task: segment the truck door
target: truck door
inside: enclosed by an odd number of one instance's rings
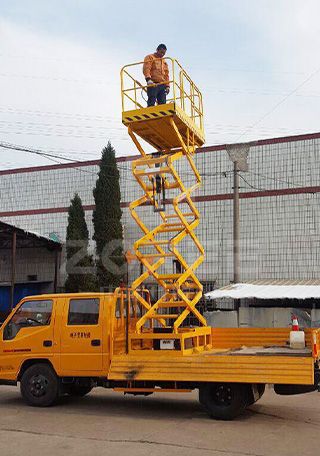
[[[23,361],[29,358],[44,358],[53,360],[54,354],[54,332],[55,306],[56,302],[52,299],[31,299],[23,302],[2,330],[2,352],[0,360],[1,376],[5,378],[8,375],[17,374]]]
[[[71,297],[66,299],[65,306],[62,319],[60,352],[60,364],[61,374],[66,376],[83,375],[100,375],[103,367],[103,333],[102,327],[103,301],[98,297]]]

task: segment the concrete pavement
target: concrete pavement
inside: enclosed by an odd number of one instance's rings
[[[146,397],[126,396],[99,388],[83,399],[64,398],[60,404],[52,408],[42,409],[28,407],[23,402],[17,388],[0,386],[0,456],[58,456],[62,455],[75,456],[125,455],[132,456],[152,455],[189,456],[207,455],[216,456],[290,456],[294,455],[313,456],[319,452],[320,408],[320,394],[314,393],[299,396],[283,397],[277,396],[269,389],[260,401],[248,409],[243,416],[231,422],[226,422],[211,420],[202,409],[197,400],[197,394],[162,394]]]

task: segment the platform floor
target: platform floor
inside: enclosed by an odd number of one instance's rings
[[[199,147],[203,145],[205,141],[203,130],[201,130],[183,110],[173,103],[163,105],[159,105],[131,111],[126,111],[122,113],[122,120],[125,125],[130,127],[134,133],[154,147],[160,150],[177,148],[181,147],[180,141],[170,123],[170,119],[173,119],[185,143],[188,141],[187,134],[188,129],[194,134],[195,146]]]

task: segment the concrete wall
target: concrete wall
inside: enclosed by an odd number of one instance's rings
[[[320,327],[320,309],[307,310],[292,308],[265,308],[261,307],[257,308],[241,307],[240,306],[239,311],[227,311],[221,310],[209,312],[205,312],[205,316],[207,320],[208,325],[214,327],[268,327],[281,328],[290,326],[292,314],[297,314],[300,327]]]

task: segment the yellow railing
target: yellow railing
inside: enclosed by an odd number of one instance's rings
[[[124,288],[120,287],[116,289],[114,294],[115,298],[115,305],[113,319],[113,328],[112,335],[113,343],[112,345],[114,354],[128,353],[129,347],[129,335],[135,331],[137,321],[147,312],[147,308],[134,296],[131,288]],[[139,291],[147,306],[151,307],[151,299],[149,290],[141,288]],[[150,348],[151,344],[148,342],[145,344],[140,344],[135,348]]]
[[[169,57],[163,59],[167,61],[169,68],[169,81],[166,81],[166,84],[170,85],[170,93],[167,99],[167,103],[173,103],[184,111],[193,121],[197,128],[204,132],[203,119],[203,107],[202,94],[190,77],[177,60]],[[138,62],[126,65],[121,70],[121,86],[122,108],[122,112],[146,108],[147,92],[148,87],[145,82],[142,70],[143,62]],[[161,84],[153,84],[155,86]]]

